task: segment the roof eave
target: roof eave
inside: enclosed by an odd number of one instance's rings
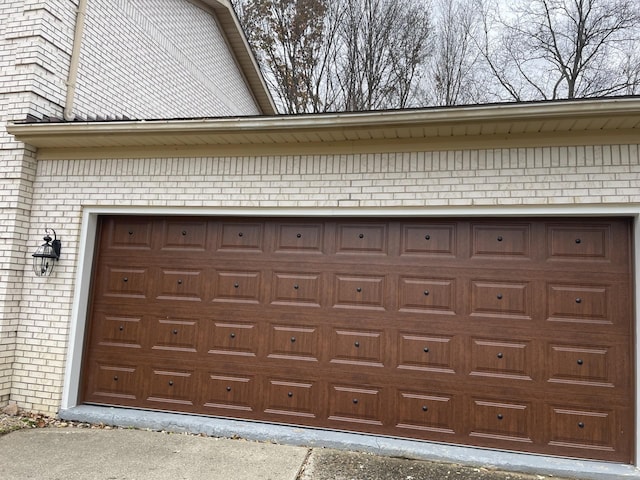
[[[528,125],[557,121],[562,123],[553,132],[571,132],[571,121],[588,121],[592,119],[624,119],[625,129],[640,130],[640,97],[629,98],[526,104],[507,104],[446,108],[353,113],[340,113],[294,116],[240,117],[200,119],[139,121],[9,124],[8,131],[20,140],[37,148],[59,148],[61,139],[80,139],[87,147],[114,146],[119,138],[123,139],[135,136],[137,145],[143,144],[151,146],[168,145],[172,136],[181,136],[180,145],[202,143],[202,137],[206,135],[210,140],[210,144],[215,144],[218,136],[225,137],[224,143],[229,143],[229,137],[238,137],[238,143],[253,144],[264,143],[265,134],[276,134],[280,143],[300,143],[300,135],[310,134],[319,135],[329,133],[339,140],[353,138],[352,132],[392,130],[399,139],[408,131],[413,138],[428,137],[430,133],[416,134],[416,130],[426,131],[434,127],[454,127],[448,137],[465,136],[458,130],[464,126],[477,126],[485,129],[491,125],[501,126],[504,130],[513,124]]]

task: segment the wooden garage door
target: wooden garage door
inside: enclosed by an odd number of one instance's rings
[[[87,403],[118,405],[285,423],[565,456],[631,462],[633,441],[632,281],[629,219],[360,219],[170,218],[113,216],[100,220],[83,374],[82,399]]]

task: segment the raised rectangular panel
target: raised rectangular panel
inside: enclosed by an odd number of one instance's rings
[[[93,391],[89,394],[93,399],[101,398],[105,401],[112,399],[116,403],[121,400],[134,400],[138,398],[140,387],[140,379],[138,367],[134,365],[127,365],[109,364],[100,362],[96,362],[94,369],[95,380]]]
[[[285,359],[302,361],[317,362],[319,355],[319,332],[317,327],[298,327],[282,325],[271,325],[269,344],[269,358]]]
[[[334,329],[331,338],[331,363],[345,364],[363,366],[383,367],[384,355],[384,343],[382,332],[378,331],[350,330]]]
[[[406,224],[401,227],[402,236],[401,243],[401,255],[423,255],[452,256],[456,256],[456,224]]]
[[[470,436],[514,442],[532,443],[531,435],[532,423],[532,410],[531,403],[516,401],[476,398],[472,399],[471,412]]]
[[[152,344],[152,349],[159,350],[182,352],[197,352],[198,328],[198,323],[193,320],[158,319],[156,324],[151,328]]]
[[[387,224],[340,224],[337,226],[336,253],[361,254],[387,254]]]
[[[498,340],[473,338],[471,341],[471,376],[476,376],[502,378],[508,378],[520,380],[532,380],[533,376],[532,369],[534,365],[531,358],[530,345],[529,341],[508,340],[502,341]]]
[[[382,425],[382,409],[381,390],[374,387],[364,387],[334,384],[330,386],[329,401],[329,420],[350,423],[374,425]]]
[[[257,401],[254,388],[255,381],[253,376],[245,376],[233,375],[225,373],[210,373],[205,388],[206,393],[204,407],[215,409],[220,409],[249,412],[254,410],[253,404]]]
[[[195,301],[197,302],[202,300],[202,272],[198,270],[174,270],[162,269],[160,273],[158,299],[162,300],[179,301]]]
[[[266,413],[278,415],[298,417],[315,418],[316,414],[314,408],[318,395],[317,388],[313,382],[293,380],[275,379],[270,379],[268,383],[266,395],[267,403]]]
[[[399,363],[398,368],[402,369],[435,372],[438,373],[455,373],[453,348],[452,343],[453,337],[447,336],[425,335],[410,333],[400,333],[399,338],[398,353]]]
[[[255,304],[259,303],[260,293],[260,272],[248,272],[244,271],[234,272],[217,271],[215,275],[214,290],[214,302],[220,302],[243,303]]]
[[[122,218],[113,218],[108,221],[108,226],[109,235],[105,244],[100,247],[104,249],[145,250],[151,250],[152,246],[152,238],[153,222],[147,219],[140,219],[124,217]]]
[[[456,410],[453,396],[446,394],[417,392],[413,391],[398,391],[397,424],[398,428],[448,434],[455,434],[455,421],[459,414]]]
[[[194,392],[198,391],[195,387],[193,375],[193,371],[177,370],[173,370],[161,368],[153,368],[150,380],[150,394],[147,401],[162,404],[168,404],[193,405],[193,398]]]
[[[214,321],[209,325],[209,343],[208,354],[226,355],[246,357],[256,357],[258,346],[257,324],[253,323]]]
[[[148,269],[142,267],[138,268],[132,267],[106,266],[103,274],[105,277],[105,286],[102,294],[107,297],[141,299],[147,298],[147,290],[149,286]]]
[[[455,315],[456,283],[454,279],[439,279],[415,278],[401,277],[399,283],[399,291],[398,295],[400,311],[409,312],[434,314]]]
[[[262,223],[234,223],[222,223],[220,229],[220,236],[218,246],[218,251],[236,251],[259,252],[263,251],[263,231],[264,227]]]
[[[586,346],[570,344],[552,344],[548,345],[549,382],[564,384],[571,384],[589,386],[614,387],[613,355],[612,347],[604,346]]]
[[[596,409],[589,407],[550,405],[547,409],[547,421],[548,435],[550,439],[549,445],[561,447],[570,447],[574,449],[597,450],[610,452],[615,450],[615,436],[616,424],[614,412],[606,408]]]
[[[611,229],[610,225],[598,225],[570,226],[550,225],[547,232],[548,238],[547,246],[548,252],[548,258],[553,259],[576,260],[606,260],[610,258],[610,253],[609,249],[610,241]]]
[[[584,286],[578,285],[567,285],[549,284],[547,289],[548,293],[548,320],[555,322],[563,322],[593,324],[613,324],[612,320],[609,316],[608,305],[608,287],[603,285]]]
[[[114,315],[110,315],[102,313],[96,313],[97,317],[91,321],[99,327],[97,343],[102,346],[132,348],[138,349],[142,347],[142,319],[139,317]]]
[[[384,277],[347,275],[336,275],[335,279],[334,288],[335,294],[334,307],[367,310],[385,310],[384,296],[385,292],[385,284]]]
[[[318,273],[296,273],[274,272],[272,282],[272,304],[283,305],[320,307],[321,282],[321,275]]]
[[[473,257],[492,256],[507,257],[525,259],[530,256],[530,227],[528,224],[524,225],[504,224],[505,225],[473,225],[472,234],[473,241],[472,252]]]
[[[168,220],[163,222],[162,245],[162,250],[180,250],[203,251],[206,247],[206,236],[207,226],[206,222],[202,221],[193,222],[176,220]]]
[[[276,252],[322,254],[324,251],[324,224],[297,224],[277,224]]]
[[[478,281],[471,281],[471,315],[474,316],[508,318],[519,319],[531,319],[531,302],[528,283],[513,283]]]

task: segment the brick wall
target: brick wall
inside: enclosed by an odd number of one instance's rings
[[[137,119],[253,115],[260,113],[256,106],[215,19],[204,4],[182,0],[90,0],[88,4],[74,112],[81,117],[109,116],[124,116]]]
[[[28,275],[25,280],[20,341],[16,353],[14,397],[24,407],[54,413],[60,404],[70,315],[83,207],[93,206],[184,207],[230,207],[310,208],[395,207],[399,209],[457,206],[528,206],[539,207],[576,204],[613,205],[640,201],[640,147],[636,145],[505,149],[497,150],[271,157],[177,158],[39,161],[34,191],[31,237],[39,236],[38,226],[47,221],[63,239],[64,255],[55,274],[45,281]]]
[[[65,82],[69,62],[76,0],[53,0],[46,2],[22,0],[3,0],[0,4],[0,224],[0,241],[2,245],[2,255],[0,259],[0,406],[8,401],[11,389],[11,376],[15,347],[19,334],[19,317],[24,267],[29,257],[32,238],[28,234],[31,206],[32,184],[35,177],[36,164],[34,150],[17,141],[6,132],[6,124],[11,121],[22,120],[29,114],[41,117],[45,115],[60,116],[66,87]]]

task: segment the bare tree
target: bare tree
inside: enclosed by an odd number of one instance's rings
[[[637,49],[633,49],[626,52],[623,64],[623,75],[625,79],[624,82],[628,86],[622,94],[629,95],[636,95],[640,93],[640,51]]]
[[[270,87],[277,97],[280,109],[288,113],[298,113],[310,111],[321,111],[332,103],[325,88],[324,78],[332,56],[331,52],[335,36],[336,24],[324,21],[333,3],[328,0],[248,0],[244,2],[236,2],[236,9],[239,13],[248,41],[252,44],[258,60],[266,71],[266,77]]]
[[[413,106],[421,106],[419,93],[431,53],[433,27],[430,17],[430,1],[419,3],[411,3],[403,14],[402,24],[400,30],[396,32],[397,36],[395,44],[396,53],[391,56],[393,72],[395,79],[395,88],[396,108],[403,108]]]
[[[492,9],[485,9],[484,24],[484,34],[478,44],[492,74],[509,98],[515,100],[589,97],[622,94],[636,91],[638,87],[637,58],[633,53],[637,48],[639,38],[638,27],[640,19],[638,0],[512,0],[509,9],[500,13],[494,4]],[[500,35],[493,34],[499,29]]]
[[[428,56],[428,42],[431,29],[427,10],[422,4],[416,2],[391,0],[344,0],[345,13],[342,27],[340,31],[342,57],[338,59],[337,78],[343,94],[340,107],[345,110],[367,110],[389,108],[402,108],[408,106],[413,91]]]
[[[640,0],[233,0],[245,31],[281,111],[288,113],[385,109],[422,106],[426,99],[429,104],[450,105],[491,101],[549,99],[638,94],[640,88]]]
[[[474,38],[479,34],[481,23],[481,18],[476,9],[471,6],[469,0],[436,0],[435,7],[435,36],[431,69],[431,84],[429,90],[432,102],[438,105],[453,105],[467,103],[479,103],[486,99],[477,81],[480,68],[480,54],[474,43]]]
[[[318,112],[333,110],[367,110],[387,108],[400,108],[418,104],[417,89],[427,61],[429,36],[431,27],[424,1],[416,0],[234,0],[235,9],[281,110],[287,113]]]

